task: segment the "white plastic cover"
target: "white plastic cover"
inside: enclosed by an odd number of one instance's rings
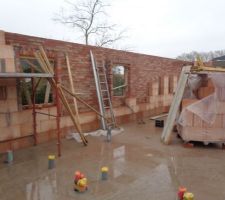
[[[192,98],[190,99],[196,98],[196,94],[195,96],[194,91],[196,91],[201,85],[201,79],[202,81],[201,77],[196,74],[190,74],[188,78],[184,93],[183,98]]]
[[[225,74],[223,73],[213,73],[208,76],[208,78],[212,80],[215,90],[213,94],[202,99],[184,108],[181,113],[178,119],[178,124],[182,125],[183,126],[189,126],[191,122],[189,118],[188,117],[188,112],[190,112],[198,116],[205,122],[209,124],[213,124],[215,122],[216,116],[217,114],[221,112],[221,101],[225,101]],[[197,78],[193,78],[193,75],[189,80],[189,84],[193,85],[193,88],[198,88],[199,86],[199,79]],[[192,96],[188,97],[191,98]]]

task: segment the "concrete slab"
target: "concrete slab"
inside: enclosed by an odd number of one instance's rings
[[[160,138],[162,129],[154,127],[154,120],[145,119],[146,124],[128,124],[123,126],[124,133],[114,136],[111,143],[107,143],[103,137],[96,138],[88,136],[89,145],[84,147],[73,140],[63,140],[62,149],[62,157],[56,159],[56,168],[52,170],[48,170],[48,162],[47,158],[48,154],[56,153],[56,142],[48,143],[14,152],[15,162],[10,165],[0,163],[0,194],[1,200],[32,200],[36,199],[61,200],[70,200],[74,199],[79,200],[109,200],[113,199],[130,200],[169,200],[167,199],[175,200],[177,188],[182,185],[188,188],[188,190],[194,193],[196,199],[213,200],[211,199],[224,200],[225,196],[224,183],[225,185],[225,155],[223,150],[217,148],[200,146],[192,148],[183,148],[179,139],[174,139],[172,145],[168,146],[164,145],[160,142]],[[80,170],[86,174],[89,182],[89,190],[83,194],[79,194],[73,191],[73,178],[75,170]],[[106,181],[100,181],[100,170],[102,166],[109,166],[109,179]]]

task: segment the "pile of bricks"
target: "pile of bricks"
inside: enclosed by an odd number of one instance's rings
[[[209,79],[206,84],[197,89],[197,94],[195,99],[183,99],[182,102],[181,107],[183,122],[185,121],[185,123],[181,125],[178,125],[178,130],[180,135],[184,141],[199,141],[207,143],[214,142],[225,142],[225,131],[224,133],[225,125],[225,99],[223,94],[224,88],[214,87],[212,80]],[[212,119],[213,119],[211,123],[207,122],[203,119],[203,114],[208,115],[213,115]],[[198,114],[197,109],[203,109],[201,118]],[[193,107],[196,109],[196,113],[191,111],[194,109],[188,109],[188,105]],[[205,113],[208,109],[211,113]],[[213,109],[209,109],[209,107],[212,108]]]

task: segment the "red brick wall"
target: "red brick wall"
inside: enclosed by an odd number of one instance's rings
[[[76,91],[83,94],[79,96],[92,106],[98,109],[95,84],[92,70],[90,54],[91,49],[99,64],[105,61],[108,71],[108,81],[112,85],[112,74],[111,70],[112,66],[119,64],[124,65],[128,70],[128,88],[125,97],[113,97],[113,104],[117,123],[119,124],[133,120],[138,120],[142,117],[161,113],[168,110],[170,104],[173,96],[174,87],[175,83],[169,84],[170,90],[170,94],[165,94],[168,89],[164,87],[168,81],[165,81],[164,76],[168,79],[174,80],[179,74],[182,66],[184,62],[172,59],[109,49],[66,42],[46,39],[11,33],[5,33],[6,44],[14,46],[16,70],[20,71],[20,56],[34,57],[34,51],[38,49],[38,45],[42,45],[45,49],[49,58],[54,60],[60,72],[60,80],[65,86],[69,88],[68,76],[64,52],[68,52]],[[13,135],[8,134],[7,132],[12,130],[3,123],[5,136],[2,134],[0,138],[0,153],[8,149],[17,149],[33,145],[32,126],[32,121],[31,110],[22,112],[17,110],[10,115],[14,116],[18,116],[19,122],[12,122],[11,126],[15,127],[19,127],[20,132],[15,132],[21,134]],[[51,123],[45,118],[47,116],[38,115],[37,120],[37,143],[45,142],[56,138],[55,120],[50,117]],[[91,112],[83,105],[79,104],[79,111],[84,113],[80,114],[82,127],[84,132],[93,130],[99,128],[99,122],[95,113]],[[64,116],[60,118],[61,134],[64,136],[71,131],[74,132],[74,128],[72,122],[64,110]],[[30,122],[28,127],[20,120],[27,120],[27,117],[23,117],[23,113],[28,113]],[[152,94],[152,83],[156,83],[156,94]],[[0,122],[5,120],[5,116],[1,117]],[[70,96],[71,104],[73,102]],[[14,105],[17,105],[16,99]],[[1,109],[5,108],[4,104]],[[55,109],[55,107],[48,109]],[[22,128],[20,130],[20,124]]]
[[[41,44],[46,49],[49,56],[53,58],[58,57],[60,61],[61,72],[60,77],[64,85],[69,86],[67,70],[63,52],[68,52],[73,75],[74,75],[74,81],[76,92],[85,93],[80,96],[91,105],[97,108],[97,100],[93,75],[90,58],[90,51],[91,49],[98,63],[105,62],[109,68],[109,79],[111,79],[110,73],[110,68],[115,64],[121,64],[128,67],[128,91],[125,97],[121,98],[115,97],[113,99],[113,105],[116,106],[123,105],[126,97],[137,97],[137,103],[143,103],[146,101],[148,94],[148,87],[151,82],[161,76],[168,75],[179,75],[180,70],[184,62],[173,59],[159,57],[110,49],[91,46],[87,46],[79,44],[60,41],[40,38],[17,34],[11,33],[6,33],[6,44],[14,45],[17,57],[19,56],[33,56],[33,51]],[[87,108],[79,104],[80,110],[83,111],[89,110]],[[19,68],[19,62],[17,58],[17,71]]]

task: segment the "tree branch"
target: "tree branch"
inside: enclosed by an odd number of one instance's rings
[[[121,31],[117,34],[112,34],[115,30],[113,29],[117,26],[114,24],[109,24],[105,22],[106,15],[105,8],[110,5],[103,3],[103,0],[83,0],[80,3],[76,4],[70,1],[71,0],[66,0],[66,2],[70,9],[69,10],[65,10],[65,8],[61,8],[61,10],[59,13],[55,14],[55,18],[53,18],[53,20],[62,24],[69,26],[78,30],[82,32],[85,39],[85,43],[88,44],[90,36],[94,36],[96,37],[100,36],[96,43],[99,46],[103,46],[111,44],[115,42],[124,38],[124,37]],[[101,18],[101,15],[105,17]]]

